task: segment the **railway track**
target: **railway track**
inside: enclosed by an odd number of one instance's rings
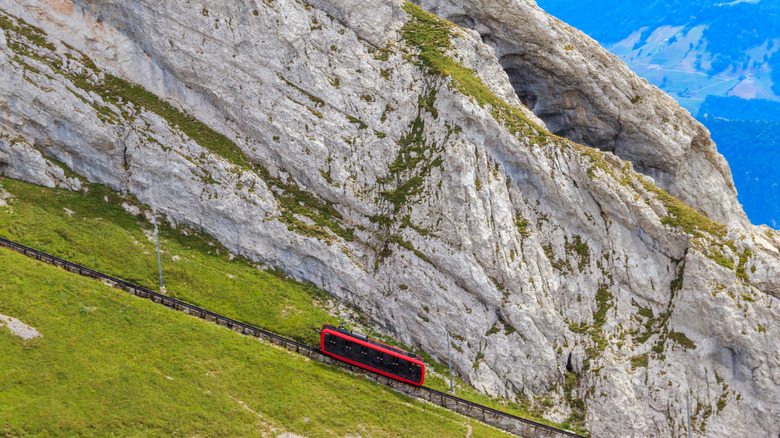
[[[10,240],[0,237],[0,245],[35,259],[64,269],[73,273],[99,280],[108,285],[174,309],[221,325],[245,335],[259,338],[318,361],[346,368],[356,373],[365,374],[368,378],[409,396],[427,401],[463,415],[473,418],[500,429],[525,438],[583,437],[572,432],[559,429],[503,412],[426,387],[416,387],[331,358],[318,349],[253,326],[161,294],[123,280],[34,249]]]

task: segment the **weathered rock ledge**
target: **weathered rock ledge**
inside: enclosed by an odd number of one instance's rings
[[[237,254],[269,263],[362,309],[383,331],[442,358],[448,348],[440,334],[448,327],[454,334],[454,368],[486,394],[524,398],[554,420],[583,422],[595,436],[682,436],[687,396],[691,398],[696,436],[778,436],[780,408],[780,306],[780,236],[774,230],[741,226],[737,208],[727,227],[704,217],[659,189],[619,157],[551,135],[511,91],[513,85],[493,52],[473,32],[455,28],[398,1],[324,1],[308,4],[296,0],[240,1],[189,1],[5,0],[0,5],[3,29],[0,45],[0,173],[42,184],[79,189],[84,179],[129,193],[174,221],[204,229]],[[674,175],[726,181],[726,172],[681,167]],[[716,195],[709,186],[678,183],[703,200]],[[667,101],[649,92],[638,102],[653,109]],[[699,132],[679,119],[679,138],[697,138]],[[706,167],[689,148],[679,154]],[[569,33],[574,48],[588,45]],[[605,117],[595,105],[590,118]],[[731,188],[721,193],[728,204]]]
[[[669,96],[637,76],[621,61],[586,35],[544,12],[531,0],[498,1],[494,0],[413,0],[425,9],[465,27],[478,31],[484,41],[491,45],[522,101],[546,122],[552,132],[580,143],[611,152],[632,163],[639,172],[652,177],[658,185],[683,201],[717,221],[744,228],[750,225],[738,201],[729,166],[712,141],[707,130]]]

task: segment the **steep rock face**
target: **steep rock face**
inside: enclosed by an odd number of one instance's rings
[[[552,132],[577,142],[611,152],[632,163],[638,171],[653,178],[660,187],[715,220],[735,226],[745,226],[749,223],[739,203],[728,164],[718,152],[706,129],[670,97],[628,69],[624,63],[581,32],[548,15],[531,0],[414,0],[423,8],[465,27],[477,30],[484,40],[492,46],[522,101],[546,122]]]
[[[555,420],[583,421],[595,436],[683,436],[686,396],[690,395],[696,436],[777,436],[780,334],[780,236],[770,229],[728,229],[703,217],[650,184],[620,158],[543,133],[543,124],[521,105],[492,50],[468,31],[452,28],[410,7],[415,17],[402,13],[399,1],[302,3],[295,0],[216,2],[81,1],[4,1],[0,50],[0,169],[5,175],[78,189],[81,177],[130,193],[175,221],[200,227],[236,253],[271,264],[364,310],[382,330],[439,357],[446,355],[445,328],[454,334],[453,368],[478,388],[490,394],[526,398]],[[366,35],[361,16],[386,25],[375,35]],[[16,20],[15,15],[46,30],[47,35]],[[439,35],[436,43],[421,37]]]

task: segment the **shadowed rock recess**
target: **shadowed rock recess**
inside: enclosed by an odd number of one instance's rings
[[[620,60],[583,33],[545,13],[533,1],[519,0],[504,1],[488,0],[414,0],[422,7],[459,25],[478,31],[484,41],[492,46],[520,99],[544,121],[552,132],[580,143],[611,152],[632,163],[638,172],[653,177],[659,186],[709,217],[727,224],[745,226],[749,223],[740,206],[727,162],[717,150],[707,130],[669,96],[637,76]]]
[[[235,253],[273,265],[362,309],[380,330],[439,358],[447,357],[445,327],[452,332],[453,368],[484,393],[519,400],[555,421],[583,425],[595,436],[686,436],[686,397],[690,397],[693,435],[777,437],[780,432],[780,232],[749,225],[739,207],[727,165],[702,127],[669,98],[639,79],[589,39],[524,1],[421,1],[422,5],[476,31],[460,28],[407,3],[391,0],[148,1],[144,0],[3,0],[0,4],[0,172],[6,176],[78,190],[89,180],[131,194],[171,220],[207,231]]]

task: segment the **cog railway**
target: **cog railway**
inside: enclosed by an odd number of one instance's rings
[[[425,369],[422,357],[395,347],[390,346],[371,339],[366,336],[351,332],[342,327],[337,328],[331,325],[324,325],[321,332],[321,351],[332,357],[394,379],[418,386],[423,384]]]
[[[323,326],[321,333],[321,350],[250,325],[161,294],[142,287],[0,237],[0,245],[27,256],[80,275],[92,278],[135,295],[223,326],[245,335],[257,337],[313,359],[348,367],[353,371],[368,370],[367,377],[407,395],[428,401],[519,436],[546,438],[559,437],[583,437],[577,434],[503,412],[439,391],[422,386],[425,375],[425,366],[421,357],[398,348],[384,344],[359,334],[353,333],[343,328],[330,325]]]

